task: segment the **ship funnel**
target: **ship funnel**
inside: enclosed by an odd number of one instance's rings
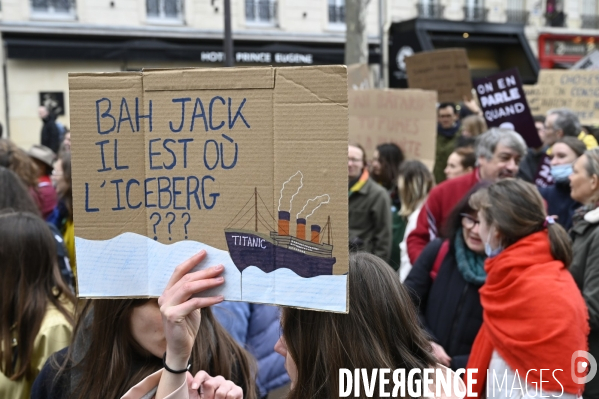
[[[306,224],[306,219],[302,218],[298,218],[297,221],[297,228],[296,232],[297,238],[304,240],[306,239],[306,234],[305,230]]]
[[[278,234],[281,236],[289,235],[289,231],[290,213],[286,211],[279,211],[278,230]]]
[[[311,225],[311,241],[318,244],[319,242],[319,236],[321,231],[321,227],[318,225]]]

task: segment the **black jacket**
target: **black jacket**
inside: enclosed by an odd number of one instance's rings
[[[62,374],[60,379],[55,380],[57,373],[57,369],[53,364],[62,364],[66,356],[68,348],[64,348],[49,357],[41,371],[36,378],[33,384],[30,399],[60,399],[68,397],[68,384],[70,380],[68,378],[68,371],[66,374]]]
[[[534,184],[535,183],[535,179],[540,168],[546,155],[544,150],[537,151],[531,148],[528,148],[527,153],[520,163],[517,177]]]
[[[49,148],[56,153],[58,153],[60,145],[60,132],[55,122],[55,117],[50,115],[43,119],[43,126],[41,132],[41,144]]]
[[[483,312],[478,291],[480,287],[465,281],[458,269],[452,245],[443,260],[435,280],[429,276],[442,243],[442,239],[436,239],[427,245],[417,260],[404,283],[407,287],[413,302],[418,309],[421,322],[433,340],[443,347],[447,354],[452,358],[451,369],[465,368],[473,343],[482,323],[482,316]]]

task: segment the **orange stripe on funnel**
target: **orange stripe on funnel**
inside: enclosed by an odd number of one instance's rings
[[[287,235],[289,235],[289,229],[290,213],[286,211],[279,211],[278,230],[278,234],[282,236]]]
[[[318,225],[311,225],[311,241],[314,243],[319,243],[319,238],[321,230],[321,227]]]
[[[297,228],[296,232],[297,238],[304,240],[306,239],[306,234],[305,230],[306,224],[306,220],[302,218],[298,218],[297,221]]]

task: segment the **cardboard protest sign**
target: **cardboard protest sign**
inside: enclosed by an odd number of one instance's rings
[[[462,48],[458,48],[421,52],[406,58],[405,59],[408,83],[408,87],[438,91],[438,102],[459,102],[463,101],[465,96],[468,100],[472,99],[472,86],[466,51]]]
[[[570,68],[570,70],[595,70],[599,69],[599,50],[594,50],[581,59]]]
[[[344,66],[151,70],[138,73],[69,74],[71,116],[74,211],[79,295],[83,297],[159,297],[176,265],[204,248],[209,256],[198,268],[224,264],[225,285],[204,295],[222,294],[228,300],[269,303],[340,312],[347,312],[348,233],[347,184],[347,87],[346,70]]]
[[[582,124],[599,124],[599,70],[548,70],[544,69],[540,71],[537,85],[532,89],[538,97],[534,110],[534,114],[545,114],[551,109],[564,107],[568,108],[577,114]]]
[[[474,82],[475,88],[478,94],[483,113],[489,127],[506,127],[516,131],[524,138],[528,146],[534,148],[540,147],[542,143],[538,135],[522,86],[519,75],[518,70],[515,68],[510,70],[495,74],[487,78],[479,79]]]
[[[545,115],[545,112],[541,111],[541,98],[548,96],[551,92],[551,88],[547,86],[533,85],[522,85],[529,107],[530,111],[533,116],[538,115]]]
[[[436,92],[410,89],[392,90],[357,90],[349,91],[349,134],[350,142],[360,144],[364,147],[368,159],[371,159],[375,149],[380,144],[392,142],[400,146],[408,158],[421,160],[432,170],[435,159],[436,133],[437,124],[436,119],[436,105],[437,99]]]
[[[369,89],[373,88],[372,81],[368,66],[367,64],[352,64],[347,66],[347,70],[348,88],[351,90],[365,89]]]

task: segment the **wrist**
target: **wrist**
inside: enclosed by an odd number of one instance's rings
[[[163,358],[165,363],[170,369],[175,370],[181,370],[186,369],[189,363],[190,355],[179,355],[172,351],[167,350],[165,355]]]

